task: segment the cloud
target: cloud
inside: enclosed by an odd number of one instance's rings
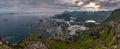
[[[117,8],[120,8],[120,0],[73,0],[71,1],[63,3],[66,5],[63,5],[67,7],[66,3],[67,5],[69,2],[69,4],[68,8],[71,4],[75,5],[72,7],[76,7],[75,6],[80,8],[77,10],[91,10],[95,11],[104,10],[113,10]],[[59,1],[59,3],[60,3],[60,2]]]
[[[117,8],[120,8],[120,0],[0,0],[0,10],[5,11],[33,11],[46,12],[53,11],[51,12],[58,11],[58,12],[61,11],[59,12],[66,10],[72,11],[76,10],[85,11],[83,10],[92,11],[109,10],[113,10]]]

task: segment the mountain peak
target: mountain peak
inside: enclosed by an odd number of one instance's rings
[[[119,9],[115,9],[115,11],[120,11],[120,7]]]
[[[115,9],[112,13],[110,17],[105,21],[109,21],[107,22],[112,21],[120,22],[120,9]]]

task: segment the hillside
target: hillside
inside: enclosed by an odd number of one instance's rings
[[[93,29],[90,35],[91,35],[91,36],[94,40],[98,40],[97,43],[101,45],[102,48],[107,49],[119,49],[120,47],[120,9],[116,9],[116,10],[112,12],[111,16],[105,20],[102,24],[106,25],[104,26],[102,26],[98,27],[98,26]]]
[[[62,40],[43,38],[38,35],[32,35],[32,34],[28,36],[28,39],[22,41],[17,44],[18,45],[14,47],[17,49],[22,49],[30,46],[31,48],[35,48],[42,49],[40,48],[47,49],[119,49],[120,47],[120,9],[116,9],[116,10],[112,12],[111,16],[102,23],[106,23],[107,21],[107,24],[104,24],[107,26],[97,26],[92,29],[89,30],[84,32],[85,33],[79,34],[79,37],[74,37],[74,36],[70,38],[67,40]],[[42,46],[36,45],[35,47],[36,42],[37,44],[41,43],[40,45]],[[78,39],[75,39],[76,38]]]
[[[64,41],[50,40],[45,41],[46,46],[48,46],[48,48],[53,49],[119,49],[120,47],[120,9],[116,9],[116,10],[112,12],[111,16],[102,23],[107,22],[106,27],[102,26],[97,26],[92,29],[87,31],[82,34],[80,34],[78,40],[77,38],[77,42],[75,41],[72,40],[74,39],[70,39],[70,41],[68,40],[69,41]]]
[[[117,9],[111,13],[111,16],[105,21],[113,21],[120,22],[120,18],[119,20],[120,16],[120,9]]]

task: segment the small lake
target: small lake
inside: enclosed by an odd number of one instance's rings
[[[49,16],[42,15],[38,15],[34,14],[36,15],[32,14],[3,14],[5,15],[0,15],[0,37],[5,38],[11,43],[16,43],[21,40],[25,39],[29,33],[39,33],[43,35],[44,36],[49,36],[45,33],[44,33],[41,31],[35,28],[27,28],[26,25],[29,24],[35,25],[35,24],[39,22],[40,19],[43,19],[47,17],[48,19]]]

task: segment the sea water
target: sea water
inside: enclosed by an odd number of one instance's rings
[[[9,41],[11,43],[16,43],[20,41],[21,40],[25,39],[29,33],[38,33],[44,35],[42,36],[47,36],[45,32],[44,34],[43,32],[39,30],[34,27],[33,27],[36,23],[39,23],[37,22],[41,19],[43,19],[48,16],[43,15],[41,15],[37,14],[39,15],[35,14],[3,14],[5,15],[0,15],[0,37],[5,39]],[[30,25],[28,24],[32,25],[32,27],[27,27],[26,26],[26,25]]]

